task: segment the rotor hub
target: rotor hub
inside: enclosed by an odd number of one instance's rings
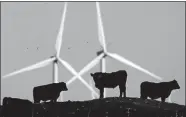
[[[56,56],[52,56],[49,58],[55,58],[54,63],[57,63],[58,61],[57,57]]]
[[[58,60],[57,57],[54,61],[54,63],[58,63]]]
[[[103,58],[105,58],[107,56],[104,52],[104,54]]]
[[[98,56],[103,53],[104,54],[103,58],[105,58],[107,56],[105,52],[103,51],[105,50],[101,50],[96,53],[97,55]]]

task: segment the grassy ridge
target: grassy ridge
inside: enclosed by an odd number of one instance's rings
[[[40,104],[34,104],[34,117],[186,117],[186,106],[172,103],[162,103],[158,101],[152,100],[143,100],[139,98],[115,98],[111,98],[97,99],[85,101],[70,101],[64,102],[50,103],[48,102]]]

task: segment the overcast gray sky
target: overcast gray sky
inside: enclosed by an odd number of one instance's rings
[[[109,45],[108,50],[110,52],[117,53],[122,56],[158,75],[164,78],[163,81],[168,81],[176,79],[182,88],[173,93],[172,98],[173,102],[181,104],[185,104],[185,2],[102,2],[100,5],[105,33],[106,41]],[[64,2],[4,2],[1,6],[1,55],[2,75],[6,74],[48,58],[56,53],[54,47],[64,6]],[[70,2],[68,5],[64,31],[63,42],[61,50],[60,57],[69,62],[78,72],[96,56],[96,53],[100,48],[98,37],[96,14],[96,6],[95,2]],[[33,101],[32,91],[34,86],[47,84],[52,82],[52,65],[39,69],[13,76],[8,79],[2,81],[1,91],[2,93],[1,97],[3,98],[8,96],[28,99]],[[120,69],[124,69],[128,72],[127,87],[128,96],[133,97],[140,97],[140,83],[146,81],[159,82],[150,76],[143,73],[135,69],[107,57],[107,72],[112,72]],[[69,91],[64,93],[64,100],[87,100],[91,99],[91,93],[78,79],[68,87]],[[73,75],[60,65],[59,79],[62,81],[67,82]],[[107,90],[107,97],[119,96],[119,87]],[[98,65],[82,77],[88,82],[91,79],[90,72],[95,72],[100,71],[99,65]]]

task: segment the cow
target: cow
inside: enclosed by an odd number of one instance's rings
[[[1,104],[0,107],[0,117],[3,117],[2,112],[2,108],[3,108]]]
[[[126,86],[127,76],[127,72],[124,70],[120,70],[115,72],[109,73],[101,73],[103,72],[90,73],[91,77],[92,76],[95,83],[95,87],[99,89],[100,91],[100,98],[103,98],[104,96],[104,88],[114,88],[118,86],[119,86],[120,93],[119,97],[122,97],[122,92],[125,98],[126,96]]]
[[[175,80],[171,80],[173,81],[166,82],[162,82],[158,83],[150,82],[146,81],[141,83],[140,88],[140,94],[141,94],[140,98],[145,99],[149,98],[148,97],[152,99],[156,99],[161,98],[161,101],[164,102],[165,102],[165,99],[169,97],[172,91],[172,90],[179,89],[180,89],[180,87],[177,81]]]
[[[66,91],[68,90],[66,84],[67,83],[61,82],[57,83],[54,83],[45,85],[39,86],[33,88],[33,93],[34,103],[40,103],[40,101],[45,101],[50,100],[52,102],[56,102],[59,96],[61,91]]]
[[[28,100],[24,99],[14,98],[9,97],[5,97],[4,99],[3,97],[3,101],[2,114],[1,112],[2,117],[32,117],[33,107],[32,102]]]

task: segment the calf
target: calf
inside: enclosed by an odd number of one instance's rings
[[[66,84],[67,83],[61,82],[59,83],[54,83],[41,86],[35,87],[34,86],[33,93],[34,103],[40,103],[41,100],[45,101],[50,100],[52,102],[56,102],[59,96],[61,91],[66,91],[68,90]]]
[[[33,108],[32,107],[32,102],[28,100],[16,98],[6,97],[3,100],[3,105],[1,115],[3,117],[32,117]]]
[[[99,89],[100,91],[100,98],[103,98],[104,96],[104,88],[114,88],[118,86],[119,86],[120,92],[120,96],[118,97],[122,97],[122,93],[123,93],[125,98],[126,96],[126,86],[127,76],[127,72],[124,70],[120,70],[115,72],[109,73],[107,73],[97,72],[93,74],[94,73],[89,74],[92,76],[95,83],[95,87]]]
[[[179,89],[180,89],[180,87],[176,80],[171,80],[173,81],[165,82],[155,83],[146,81],[141,83],[140,88],[141,98],[143,99],[147,99],[148,97],[152,99],[154,99],[161,98],[162,102],[165,102],[165,99],[170,95],[172,90]]]

